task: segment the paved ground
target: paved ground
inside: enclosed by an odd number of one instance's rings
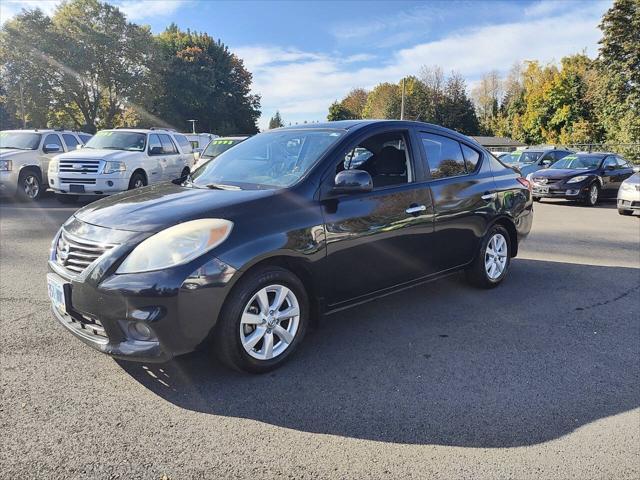
[[[592,209],[558,202],[536,205],[534,229],[514,264],[508,282],[494,291],[476,291],[453,277],[328,317],[321,328],[310,335],[295,360],[269,376],[248,376],[226,372],[200,353],[160,366],[119,363],[90,349],[69,335],[50,316],[45,284],[46,259],[51,237],[73,210],[47,199],[36,206],[3,203],[0,207],[1,345],[0,470],[2,478],[215,478],[390,478],[636,479],[640,477],[640,218],[620,217],[612,204]]]

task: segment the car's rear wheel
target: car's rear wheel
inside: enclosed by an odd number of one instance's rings
[[[597,184],[598,183],[593,183],[589,188],[587,195],[585,199],[585,205],[590,206],[595,206],[597,203],[599,198],[600,190]]]
[[[618,212],[620,215],[629,216],[633,214],[633,211],[631,210],[622,209],[618,209]]]
[[[508,231],[503,227],[499,225],[495,225],[488,232],[481,243],[479,252],[474,261],[469,267],[466,272],[467,278],[471,284],[481,288],[493,288],[502,282],[507,275],[510,264],[511,253],[510,238]]]
[[[231,368],[252,373],[263,373],[279,367],[295,350],[304,337],[309,319],[309,305],[307,293],[301,281],[289,271],[279,267],[266,267],[250,273],[236,285],[226,300],[214,333],[214,348],[220,360]]]
[[[71,204],[76,203],[79,197],[80,196],[76,195],[60,194],[56,194],[55,197],[57,201],[63,204]]]
[[[128,188],[130,190],[143,187],[147,185],[146,179],[144,175],[143,174],[139,172],[135,172],[132,176],[130,180]]]
[[[39,173],[32,169],[26,169],[22,171],[21,170],[18,181],[18,191],[17,189],[18,198],[23,201],[31,201],[38,200],[42,195],[45,189],[46,188],[42,185],[42,181]]]

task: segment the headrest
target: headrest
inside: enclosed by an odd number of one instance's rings
[[[375,157],[375,170],[377,174],[396,175],[402,175],[406,174],[406,158],[404,152],[392,146],[385,146]]]

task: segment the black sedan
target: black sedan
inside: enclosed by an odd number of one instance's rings
[[[536,201],[542,198],[560,198],[579,201],[589,206],[595,206],[600,198],[615,198],[619,188],[623,181],[634,173],[633,167],[619,155],[612,153],[575,153],[567,156],[553,164],[548,169],[535,172],[529,177],[533,183],[533,196]]]
[[[185,179],[150,186],[100,200],[81,209],[64,224],[53,241],[49,262],[48,287],[56,319],[77,337],[98,350],[126,360],[162,361],[210,343],[222,361],[233,368],[262,373],[281,364],[300,344],[309,325],[320,316],[464,269],[471,283],[486,288],[494,287],[504,280],[520,242],[532,225],[532,200],[528,182],[500,162],[473,140],[447,129],[418,122],[380,121],[346,121],[272,130],[247,139]],[[367,158],[354,166],[353,158]]]

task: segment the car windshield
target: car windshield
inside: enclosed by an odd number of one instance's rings
[[[208,158],[215,158],[232,147],[232,146],[236,145],[242,141],[242,139],[216,139],[211,141],[203,152],[201,156]]]
[[[146,143],[146,134],[133,132],[105,131],[100,131],[88,141],[84,148],[97,149],[107,149],[133,151],[144,151]]]
[[[602,156],[576,155],[569,155],[554,163],[550,168],[553,169],[594,169],[598,167],[602,159]]]
[[[504,159],[510,163],[530,163],[535,162],[539,159],[543,152],[514,152],[509,155],[510,156]]]
[[[7,149],[34,150],[38,148],[41,138],[41,134],[26,132],[11,132],[5,131],[0,133],[0,148]]]
[[[307,173],[329,147],[334,144],[342,135],[342,131],[332,130],[315,130],[305,129],[262,133],[252,137],[236,145],[194,172],[191,181],[192,186],[206,188],[273,188],[290,186]]]

